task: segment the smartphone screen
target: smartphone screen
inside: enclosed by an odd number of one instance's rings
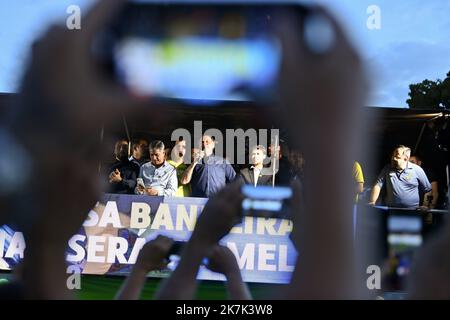
[[[387,218],[387,232],[388,256],[390,268],[388,271],[392,280],[394,288],[401,290],[405,290],[405,280],[409,273],[413,262],[416,249],[421,246],[423,242],[422,229],[422,217],[417,214],[390,214]]]
[[[258,99],[270,101],[276,99],[276,87],[281,61],[281,44],[273,30],[277,10],[284,8],[273,5],[230,5],[180,4],[160,5],[142,2],[130,2],[114,24],[107,37],[110,48],[114,75],[128,90],[137,95],[181,100],[192,104],[215,105],[221,101],[247,101]]]
[[[242,211],[244,216],[253,216],[271,218],[290,219],[290,211],[291,207],[290,202],[294,193],[290,187],[283,187],[259,186],[255,187],[252,185],[243,185],[241,191],[244,196],[244,200],[242,202]]]
[[[137,184],[138,188],[139,186],[143,188],[145,188],[145,186],[144,182],[142,178],[137,178]]]
[[[238,89],[247,86],[251,89],[263,89],[271,86],[277,73],[278,63],[278,56],[277,47],[267,40],[243,40],[237,41],[200,37],[184,37],[177,39],[165,39],[161,41],[131,37],[118,44],[115,53],[116,64],[119,79],[137,95],[159,96],[196,102],[195,100],[243,101],[251,99],[245,92]]]

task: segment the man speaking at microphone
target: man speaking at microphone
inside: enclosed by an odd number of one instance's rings
[[[192,162],[188,167],[182,176],[181,183],[186,184],[191,183],[192,192],[191,196],[196,197],[210,197],[214,195],[228,183],[233,181],[237,175],[229,162],[221,157],[214,155],[215,141],[211,136],[205,135],[202,138],[202,151],[195,152]]]

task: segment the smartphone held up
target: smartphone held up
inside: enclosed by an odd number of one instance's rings
[[[184,104],[214,106],[224,102],[243,101],[255,101],[269,103],[276,101],[277,95],[277,82],[280,70],[282,55],[281,42],[274,27],[284,12],[293,11],[301,20],[307,9],[301,5],[279,4],[275,1],[249,2],[230,1],[211,4],[204,1],[186,2],[130,1],[108,29],[100,36],[100,53],[112,76],[132,93],[141,96],[162,99],[173,99]]]

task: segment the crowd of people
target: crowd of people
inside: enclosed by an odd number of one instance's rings
[[[215,142],[214,137],[202,136],[201,147],[191,149],[191,163],[187,163],[186,158],[187,146],[184,140],[175,141],[172,148],[166,146],[162,141],[156,140],[150,143],[145,139],[138,139],[132,142],[129,149],[127,140],[120,140],[116,142],[114,155],[116,162],[108,168],[109,186],[107,192],[123,194],[144,194],[156,196],[199,197],[211,197],[227,184],[235,180],[255,186],[288,186],[295,180],[302,181],[305,162],[302,153],[290,148],[286,144],[279,146],[277,154],[268,154],[266,147],[262,145],[252,146],[247,153],[250,160],[249,165],[233,165],[227,160],[214,154]],[[399,145],[393,150],[390,163],[383,168],[373,185],[365,185],[363,170],[360,162],[354,161],[352,172],[355,188],[355,202],[363,202],[373,205],[380,204],[395,208],[421,208],[433,209],[437,208],[439,196],[444,198],[444,194],[439,195],[437,178],[432,169],[427,168],[427,174],[422,167],[422,160],[418,155],[412,155],[409,147]],[[274,171],[274,159],[266,162],[267,157],[277,158]],[[272,144],[268,149],[272,151]]]
[[[116,142],[114,154],[115,161],[107,170],[109,186],[107,192],[121,194],[145,194],[154,196],[199,197],[211,197],[227,184],[237,180],[256,186],[267,185],[277,186],[281,185],[288,186],[293,181],[302,178],[304,160],[301,153],[286,146],[278,147],[277,154],[267,154],[266,147],[262,145],[251,146],[249,151],[251,163],[247,166],[243,165],[232,165],[230,161],[214,154],[215,142],[214,138],[206,135],[202,137],[201,147],[191,149],[191,162],[187,163],[186,154],[187,150],[186,141],[182,140],[176,141],[172,148],[166,147],[163,141],[155,140],[150,143],[145,139],[139,139],[131,143],[131,149],[127,140],[122,139]],[[276,158],[275,166],[273,160],[267,163],[265,161],[268,156]],[[270,152],[272,147],[268,146]]]

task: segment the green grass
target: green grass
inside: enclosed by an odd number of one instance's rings
[[[113,298],[125,279],[124,277],[102,276],[95,276],[83,275],[81,281],[81,289],[76,291],[77,299],[86,300],[109,300]],[[217,281],[203,281],[198,284],[197,299],[206,300],[214,300],[227,299],[226,289],[223,282]],[[263,284],[249,283],[248,285],[252,294],[255,299],[267,299],[280,285]],[[151,299],[159,286],[161,279],[153,278],[149,278],[144,287],[142,294],[141,299]]]
[[[81,275],[81,290],[74,290],[76,297],[81,300],[109,300],[113,299],[126,277],[118,276]],[[204,300],[222,300],[227,299],[227,294],[224,282],[218,281],[200,281],[197,292],[197,299]],[[282,285],[247,283],[254,299],[269,299],[280,288],[284,286]],[[141,298],[145,300],[151,299],[158,288],[160,283],[164,279],[156,278],[148,278],[144,287]],[[11,272],[0,272],[0,285],[7,283],[11,280],[12,276]]]

